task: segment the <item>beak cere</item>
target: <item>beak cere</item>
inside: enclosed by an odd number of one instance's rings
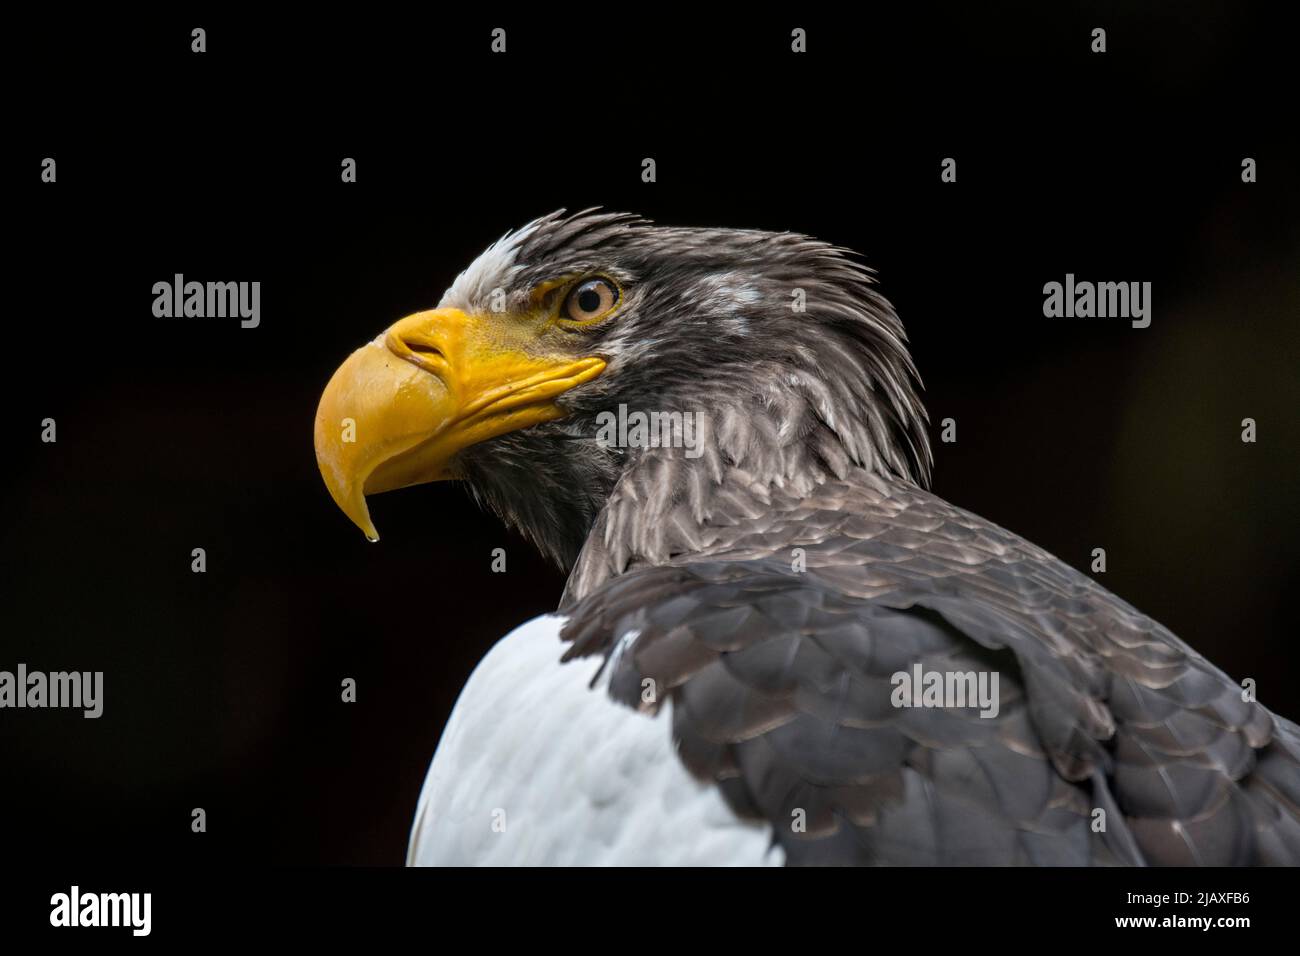
[[[554,401],[559,395],[599,375],[607,364],[600,358],[538,354],[539,337],[529,321],[511,316],[471,316],[457,309],[440,309],[414,314],[397,322],[380,337],[356,350],[333,375],[321,398],[315,419],[314,440],[319,470],[334,501],[371,541],[378,539],[364,496],[456,476],[454,457],[462,449],[506,433],[563,417],[565,413]]]

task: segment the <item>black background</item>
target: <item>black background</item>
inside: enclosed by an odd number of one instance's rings
[[[1300,243],[1293,72],[1282,27],[1248,7],[1167,5],[1136,14],[1097,4],[1060,14],[922,9],[908,17],[826,11],[678,13],[653,7],[427,14],[421,19],[316,13],[284,19],[216,16],[13,21],[6,210],[10,290],[3,383],[7,519],[0,523],[0,669],[104,670],[105,714],[95,721],[69,711],[0,711],[0,810],[7,852],[94,863],[400,863],[420,784],[455,695],[484,650],[516,624],[554,607],[564,580],[453,485],[428,485],[371,500],[382,543],[370,546],[332,505],[315,468],[310,427],[321,388],[348,352],[403,315],[433,305],[458,271],[505,230],[558,207],[628,209],[667,224],[800,230],[861,252],[908,327],[932,419],[956,418],[958,443],[937,445],[935,491],[1087,570],[1092,547],[1107,548],[1106,586],[1176,632],[1235,678],[1255,677],[1264,704],[1300,717],[1295,612]],[[153,318],[151,285],[179,272],[192,279],[262,281],[262,324]],[[1154,322],[1045,320],[1041,286],[1070,272],[1082,279],[1153,282]],[[809,29],[809,54],[789,53],[791,27]],[[1091,27],[1108,27],[1108,53],[1089,53]],[[488,52],[493,26],[508,29],[508,54]],[[189,53],[191,27],[208,29],[208,53]],[[357,158],[359,183],[339,182],[342,157]],[[58,183],[38,181],[43,156],[57,158]],[[508,574],[490,573],[490,551],[507,548]],[[1259,182],[1241,183],[1242,157],[1258,159]],[[939,182],[944,156],[958,159],[957,184]],[[340,703],[342,678],[358,680],[358,703]],[[1242,418],[1257,419],[1258,444],[1240,442]],[[40,443],[42,418],[57,419],[58,443]],[[208,573],[190,572],[192,548],[207,549]],[[208,833],[191,833],[191,808],[207,810]],[[658,182],[640,181],[645,156],[657,159]]]

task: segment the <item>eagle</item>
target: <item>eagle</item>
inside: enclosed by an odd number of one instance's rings
[[[432,481],[455,480],[568,574],[556,613],[524,623],[489,650],[463,688],[434,753],[412,826],[407,863],[465,865],[1247,865],[1300,863],[1300,732],[1164,627],[1049,553],[926,490],[933,461],[918,377],[901,321],[853,252],[794,232],[661,226],[634,215],[596,210],[550,213],[504,235],[455,278],[436,308],[404,317],[346,359],[323,390],[313,429],[319,469],[333,501],[372,541],[378,539],[365,496]],[[663,428],[607,428],[612,414],[649,416]]]

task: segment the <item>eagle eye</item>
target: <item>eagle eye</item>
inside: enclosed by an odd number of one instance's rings
[[[565,318],[578,322],[587,322],[598,318],[609,312],[619,301],[619,291],[613,283],[603,278],[593,278],[582,282],[574,287],[567,296],[561,312]]]

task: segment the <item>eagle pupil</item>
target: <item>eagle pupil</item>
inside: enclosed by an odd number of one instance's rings
[[[580,291],[578,297],[578,304],[580,309],[584,312],[595,312],[600,308],[601,300],[600,294],[594,288],[588,288]]]

